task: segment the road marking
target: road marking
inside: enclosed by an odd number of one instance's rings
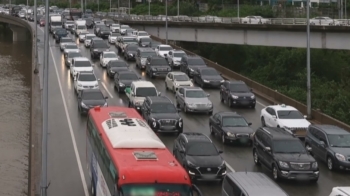
[[[55,70],[60,90],[66,116],[68,123],[70,133],[73,145],[74,151],[76,158],[81,179],[85,195],[85,196],[89,196],[89,192],[87,186],[85,175],[83,171],[82,163],[81,162],[79,153],[76,142],[75,136],[73,130],[72,125],[67,107],[67,104],[63,93],[62,84],[59,75],[56,62],[52,51],[52,49],[50,46],[50,50],[51,56],[53,60]],[[43,33],[45,31],[40,28],[40,29]]]
[[[111,93],[103,82],[101,82],[102,85],[105,89],[108,94],[109,94],[110,98],[114,98],[113,97],[112,93]]]
[[[268,107],[267,106],[258,101],[255,102],[258,103],[260,105],[264,107]]]
[[[236,172],[235,171],[232,166],[230,166],[225,160],[226,167],[232,171],[232,172]]]

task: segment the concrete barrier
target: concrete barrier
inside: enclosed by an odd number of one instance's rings
[[[208,66],[212,67],[222,73],[225,79],[231,79],[244,81],[247,85],[251,87],[256,95],[262,98],[268,102],[272,104],[281,104],[281,103],[292,106],[296,108],[305,115],[307,113],[307,109],[306,105],[295,100],[283,94],[278,92],[275,90],[263,85],[244,76],[231,70],[212,61],[203,57],[202,57]],[[312,110],[312,119],[310,119],[312,122],[320,124],[329,124],[338,126],[350,132],[350,126],[321,112],[317,110]],[[174,49],[184,50],[187,54],[193,55],[197,55],[197,54],[173,44],[167,44],[171,45]],[[165,44],[165,40],[159,38],[151,35],[151,38],[164,44]]]

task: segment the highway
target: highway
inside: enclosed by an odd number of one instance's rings
[[[89,196],[89,175],[86,168],[85,149],[86,138],[85,134],[86,124],[86,117],[82,117],[78,112],[77,105],[77,98],[74,92],[73,82],[65,65],[59,48],[50,35],[49,67],[49,117],[48,178],[51,184],[48,190],[48,195],[53,196],[69,195],[80,196]],[[320,177],[317,184],[310,184],[307,182],[284,182],[279,184],[284,190],[292,196],[324,196],[329,195],[332,187],[350,185],[349,173],[339,172],[331,172],[327,170],[324,164],[320,164]],[[212,138],[217,147],[225,152],[222,155],[226,161],[230,170],[241,171],[257,171],[265,173],[271,176],[269,172],[265,169],[259,168],[254,165],[251,147],[232,145],[222,145],[219,138]],[[214,105],[214,112],[221,111],[236,111],[245,117],[248,122],[252,122],[254,130],[261,125],[259,118],[260,111],[267,103],[258,98],[257,101],[256,109],[231,109],[226,105],[222,104],[219,99],[219,94],[217,90],[205,90],[211,95],[210,98]],[[127,100],[125,95],[118,95],[114,90],[114,85],[112,80],[107,77],[105,70],[101,68],[97,60],[91,60],[94,64],[94,70],[96,75],[101,81],[100,87],[103,93],[109,97],[108,102],[109,105],[127,106]],[[188,114],[180,113],[184,121],[184,131],[197,131],[209,135],[208,119],[208,115]],[[205,196],[219,196],[221,193],[219,183],[198,183],[199,186]],[[162,94],[174,100],[174,94],[165,90],[164,79],[153,79],[151,80]],[[172,152],[173,142],[176,136],[172,135],[159,135],[162,140]],[[79,44],[77,39],[72,35],[68,35],[76,40],[83,55],[91,59],[89,50],[85,48],[83,44]],[[130,68],[134,69],[143,79],[147,79],[144,74],[135,68],[135,63],[130,63]],[[38,26],[38,38],[43,41],[43,28]],[[39,52],[39,61],[43,59],[42,48]],[[116,48],[112,45],[110,49],[117,52]]]

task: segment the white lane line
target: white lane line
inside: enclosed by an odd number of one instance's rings
[[[51,56],[53,60],[55,70],[60,90],[66,116],[68,124],[71,137],[73,145],[74,151],[76,158],[81,179],[85,195],[85,196],[89,196],[85,175],[83,171],[82,164],[80,158],[79,152],[77,146],[75,136],[73,130],[72,125],[67,107],[67,104],[63,93],[62,84],[59,75],[56,62],[52,51],[52,50],[51,46],[49,49],[50,49]],[[40,30],[44,32],[45,31],[40,28]]]
[[[104,87],[106,91],[109,95],[110,98],[114,98],[113,97],[112,93],[108,90],[107,86],[102,82],[101,83],[103,87]]]
[[[267,106],[258,101],[255,102],[258,103],[260,105],[264,107],[268,107]]]
[[[225,160],[226,167],[232,171],[232,172],[236,172],[235,171],[232,166],[230,166]]]

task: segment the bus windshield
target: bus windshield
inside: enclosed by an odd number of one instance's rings
[[[186,185],[178,184],[129,184],[127,185],[123,185],[122,187],[123,195],[126,196],[156,196],[160,195],[173,196],[191,196],[191,190],[190,186]]]

